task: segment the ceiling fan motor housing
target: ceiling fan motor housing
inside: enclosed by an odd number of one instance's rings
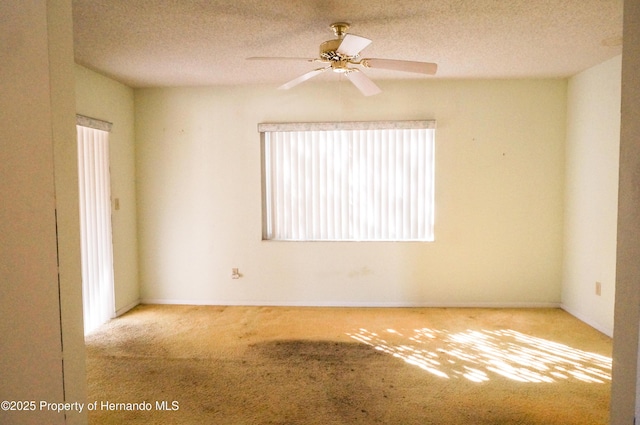
[[[346,33],[350,26],[350,24],[343,22],[337,22],[330,25],[331,28],[337,38],[323,42],[320,46],[320,56],[321,58],[332,62],[332,67],[342,69],[346,64],[341,66],[337,63],[335,67],[333,62],[343,62],[355,58],[355,56],[348,56],[338,51]]]
[[[330,40],[323,42],[320,46],[320,57],[327,60],[332,61],[338,61],[348,59],[339,53],[337,51],[343,39],[333,39],[335,40]]]

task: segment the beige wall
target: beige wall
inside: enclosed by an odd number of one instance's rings
[[[562,258],[565,115],[567,85],[565,80],[499,81],[463,81],[381,82],[384,93],[366,99],[346,83],[306,84],[285,93],[272,86],[206,88],[144,89],[135,91],[141,298],[145,301],[223,304],[377,305],[560,305]],[[294,243],[261,241],[260,148],[256,126],[259,122],[296,121],[385,120],[392,119],[437,119],[436,146],[436,241],[432,243]],[[237,266],[244,277],[236,281],[230,278],[231,268]]]
[[[76,64],[75,70],[76,92],[76,113],[114,123],[109,137],[110,151],[111,189],[112,199],[119,199],[119,209],[112,208],[112,225],[114,260],[114,279],[116,312],[121,313],[137,304],[139,299],[136,209],[135,178],[134,108],[134,97],[132,89],[124,85]]]
[[[563,308],[610,336],[613,332],[616,254],[617,209],[618,193],[618,171],[620,136],[621,60],[618,56],[570,78],[568,86],[568,99],[566,157],[566,180],[564,267],[562,294]],[[595,290],[596,281],[601,283],[601,296],[596,295]]]
[[[624,39],[622,69],[622,85],[620,159],[616,278],[616,288],[613,357],[613,376],[611,396],[611,425],[624,425],[633,424],[640,415],[640,358],[639,354],[640,304],[640,225],[640,184],[638,172],[640,165],[640,1],[625,1],[624,18]]]
[[[0,345],[0,400],[27,400],[57,402],[84,402],[86,398],[85,368],[80,285],[78,194],[74,117],[73,44],[70,0],[58,0],[43,2],[0,2],[0,28],[0,92],[0,204],[0,334],[2,338]],[[86,412],[65,414],[39,409],[31,412],[0,411],[0,424],[86,424]]]

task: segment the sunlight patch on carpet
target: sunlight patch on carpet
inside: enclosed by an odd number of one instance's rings
[[[590,383],[604,383],[611,380],[611,358],[597,354],[580,350],[561,344],[508,329],[502,330],[471,330],[455,333],[427,328],[415,329],[408,336],[394,329],[387,329],[378,333],[362,328],[355,332],[346,334],[357,341],[371,346],[380,351],[393,356],[443,379],[464,378],[473,382],[485,382],[497,375],[516,381],[528,383],[551,383],[563,380],[574,380]]]

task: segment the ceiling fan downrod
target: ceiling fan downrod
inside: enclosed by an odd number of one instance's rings
[[[347,32],[350,27],[350,24],[343,22],[338,22],[330,25],[330,27],[334,32],[335,36],[339,38],[340,39],[342,39]]]

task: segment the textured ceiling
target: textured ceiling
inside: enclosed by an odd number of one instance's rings
[[[371,79],[396,78],[528,78],[567,77],[621,53],[622,19],[622,0],[289,0],[73,0],[75,56],[78,63],[134,87],[255,84],[259,83],[280,84],[319,66],[302,61],[246,61],[247,56],[272,56],[317,57],[319,43],[335,38],[329,27],[332,22],[345,21],[352,24],[349,32],[374,40],[361,56],[368,57],[436,62],[440,66],[435,77],[371,69],[365,71]],[[325,73],[317,79],[336,78],[332,73]]]

